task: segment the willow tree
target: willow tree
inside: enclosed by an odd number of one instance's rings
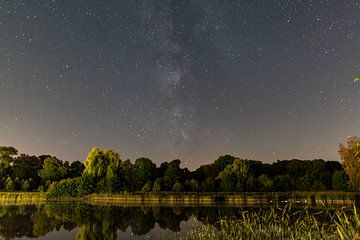
[[[338,151],[342,161],[343,161],[344,170],[348,176],[349,178],[349,183],[351,190],[356,191],[360,191],[360,138],[356,137],[351,137],[349,138],[348,138],[346,146],[342,145],[344,144],[339,144],[339,151]]]
[[[116,179],[119,174],[121,166],[121,160],[119,154],[113,150],[106,150],[106,149],[102,151],[95,147],[90,151],[85,162],[85,166],[84,175],[89,177],[94,180],[97,184],[97,190],[100,192],[111,192],[114,190],[114,186]]]
[[[223,191],[228,192],[240,191],[240,192],[252,190],[253,186],[254,179],[251,173],[250,172],[250,168],[249,163],[247,160],[239,159],[235,159],[232,164],[228,164],[223,171],[218,174],[217,179],[221,181],[220,186]]]

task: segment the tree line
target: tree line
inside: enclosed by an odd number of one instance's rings
[[[346,146],[340,145],[339,151],[343,164],[336,161],[325,161],[321,159],[309,160],[279,160],[271,164],[253,160],[242,159],[229,155],[220,156],[213,163],[204,165],[192,171],[187,168],[181,167],[181,161],[177,159],[169,162],[164,162],[157,166],[150,158],[137,158],[134,163],[129,160],[122,160],[119,154],[113,150],[101,150],[95,147],[90,151],[84,163],[77,161],[70,163],[49,155],[33,156],[21,154],[13,147],[0,146],[0,191],[47,191],[49,196],[83,196],[93,193],[147,192],[158,193],[167,191],[174,192],[266,192],[277,191],[281,192],[292,191],[325,191],[329,190],[340,191],[360,191],[360,138],[350,138]]]

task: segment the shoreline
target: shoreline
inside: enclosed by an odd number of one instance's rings
[[[225,205],[233,206],[240,205],[258,205],[281,204],[307,204],[344,205],[360,204],[360,193],[356,192],[280,192],[258,193],[177,193],[165,192],[157,194],[149,193],[129,193],[107,194],[93,194],[83,197],[70,197],[48,198],[45,192],[0,192],[0,205],[33,204],[40,204],[48,202],[82,202],[91,204],[128,205],[141,205],[145,204],[152,205]]]

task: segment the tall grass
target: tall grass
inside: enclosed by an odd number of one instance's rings
[[[0,203],[1,205],[10,204],[24,204],[41,203],[45,202],[46,198],[46,197],[45,193],[35,192],[0,192]]]
[[[206,225],[192,231],[186,236],[185,240],[207,240],[220,239],[224,240],[247,239],[305,239],[326,239],[333,240],[337,239],[344,240],[349,240],[360,239],[360,219],[356,208],[350,209],[343,208],[335,211],[327,210],[313,213],[306,207],[302,210],[293,212],[290,205],[283,208],[273,208],[269,211],[260,210],[257,212],[243,212],[242,216],[238,219],[226,219],[220,220],[216,225]]]

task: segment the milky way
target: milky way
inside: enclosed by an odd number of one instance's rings
[[[10,1],[0,0],[0,145],[11,145],[26,153],[55,155],[65,160],[84,160],[92,146],[117,149],[124,158],[150,157],[155,163],[180,158],[184,165],[193,168],[212,161],[218,156],[226,153],[267,162],[289,158],[338,160],[337,145],[351,135],[360,135],[360,85],[353,82],[354,76],[360,75],[360,1],[213,1],[209,0],[175,1],[100,1],[20,0]]]

